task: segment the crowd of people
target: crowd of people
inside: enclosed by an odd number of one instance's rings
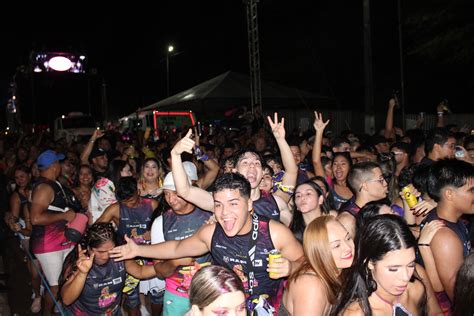
[[[424,131],[421,120],[417,128],[405,131],[393,125],[394,99],[388,102],[386,127],[374,136],[347,130],[336,136],[327,130],[329,122],[318,112],[314,112],[313,130],[286,132],[284,120],[276,113],[263,124],[244,125],[237,129],[217,129],[211,132],[188,128],[153,139],[150,129],[125,137],[117,131],[96,131],[86,142],[53,141],[43,134],[4,139],[0,145],[4,185],[8,193],[3,210],[5,238],[24,251],[33,291],[32,312],[47,315],[59,313],[66,315],[256,315],[473,315],[474,307],[471,243],[474,208],[474,135],[453,125],[444,125],[444,112],[439,108],[436,128]]]

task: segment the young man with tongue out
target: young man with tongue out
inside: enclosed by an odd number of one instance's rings
[[[277,113],[275,113],[273,121],[269,116],[267,118],[278,146],[285,171],[282,181],[281,190],[278,190],[274,194],[262,192],[259,187],[261,181],[263,176],[262,163],[262,159],[259,153],[249,150],[244,150],[235,154],[234,168],[232,172],[237,172],[244,176],[249,182],[251,186],[251,192],[250,197],[253,202],[253,209],[256,214],[272,219],[280,221],[288,226],[291,221],[292,216],[287,205],[290,195],[282,190],[290,191],[295,187],[298,171],[298,167],[296,164],[289,146],[285,138],[284,118],[279,122]],[[214,211],[214,203],[212,195],[208,192],[196,187],[190,186],[186,178],[186,174],[182,164],[181,154],[184,152],[192,153],[195,144],[191,137],[191,130],[189,130],[185,137],[180,140],[174,147],[171,152],[173,178],[176,186],[177,194],[189,202],[204,210]]]
[[[251,188],[249,182],[241,175],[237,173],[226,173],[216,180],[213,196],[214,200],[214,210],[217,223],[202,226],[194,235],[183,240],[175,240],[153,245],[137,245],[127,237],[127,244],[114,248],[110,253],[117,261],[137,257],[149,257],[159,259],[171,259],[200,256],[210,251],[214,264],[221,265],[233,270],[242,279],[247,295],[247,306],[249,310],[265,308],[270,311],[270,306],[278,310],[278,305],[281,298],[283,287],[283,277],[287,276],[299,266],[303,253],[302,247],[287,227],[277,221],[251,213],[253,203],[250,197]],[[282,256],[271,264],[267,260],[269,252],[274,249],[278,249]]]

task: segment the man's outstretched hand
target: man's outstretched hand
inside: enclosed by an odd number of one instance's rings
[[[139,246],[131,239],[127,236],[126,235],[124,236],[126,243],[126,244],[119,246],[116,247],[109,251],[110,257],[114,259],[116,261],[120,261],[134,258],[138,256],[138,254]]]

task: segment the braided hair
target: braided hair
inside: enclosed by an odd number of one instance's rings
[[[59,280],[60,288],[77,269],[76,263],[78,259],[78,246],[80,245],[82,249],[97,248],[102,244],[110,240],[117,244],[117,237],[112,223],[95,223],[88,228],[82,237],[80,241],[69,254],[68,254],[63,263],[62,271]]]

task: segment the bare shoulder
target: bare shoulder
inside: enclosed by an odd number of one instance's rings
[[[353,221],[355,222],[355,217],[353,215],[346,211],[342,212],[338,214],[337,215],[337,219],[339,220],[341,219]]]
[[[49,192],[53,192],[53,189],[49,184],[45,183],[41,183],[34,188],[33,192],[33,196],[39,194],[43,194]]]
[[[307,292],[311,292],[311,296],[314,293],[318,293],[321,295],[326,295],[325,288],[319,277],[314,274],[315,273],[311,273],[307,272],[309,273],[304,273],[299,275],[296,279],[293,280],[291,285],[289,286],[293,285],[298,289],[300,289],[301,294],[303,294]]]
[[[53,189],[50,185],[43,183],[37,186],[34,190],[31,197],[31,200],[33,204],[38,204],[44,205],[48,204],[53,200],[54,196],[54,191]]]
[[[120,207],[120,206],[119,202],[116,202],[108,206],[105,210],[105,211],[110,212],[112,212],[119,211]]]
[[[440,250],[444,252],[449,252],[462,250],[462,245],[461,241],[454,231],[446,227],[443,227],[436,232],[431,243],[431,247],[430,247],[432,251]]]

